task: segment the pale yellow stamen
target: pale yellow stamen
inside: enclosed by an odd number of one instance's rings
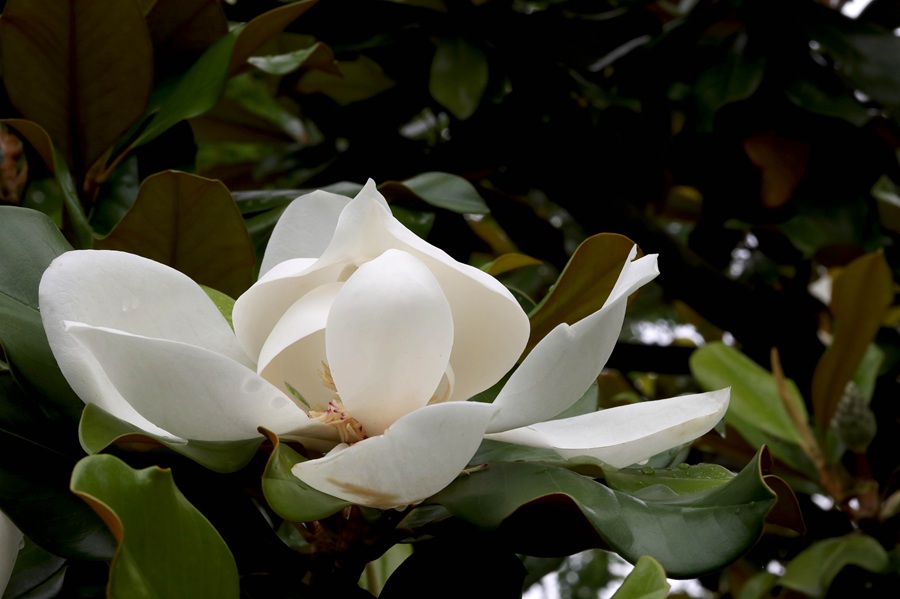
[[[367,438],[366,434],[361,423],[351,416],[338,398],[329,402],[328,407],[325,411],[310,411],[309,415],[311,419],[319,421],[334,427],[337,431],[342,443],[352,444]]]

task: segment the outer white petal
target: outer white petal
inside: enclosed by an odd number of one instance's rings
[[[729,403],[730,389],[723,389],[718,391],[626,405],[571,418],[550,421],[487,436],[491,439],[536,447],[553,449],[566,458],[581,456],[594,457],[615,468],[621,468],[639,462],[676,446],[689,442],[710,430],[724,415]]]
[[[381,256],[362,265],[343,286],[329,313],[326,330],[326,350],[333,380],[344,405],[370,436],[378,435],[402,416],[426,405],[433,396],[446,372],[453,342],[453,323],[450,308],[441,288],[431,273],[416,257],[398,250],[388,250]]]
[[[317,288],[302,297],[290,307],[273,329],[261,351],[258,367],[259,374],[287,394],[292,394],[287,386],[292,386],[314,410],[322,411],[335,394],[324,385],[321,376],[326,357],[325,346],[325,329],[329,311],[343,284],[339,283],[330,283]]]
[[[88,348],[104,368],[110,381],[138,412],[167,431],[186,439],[220,441],[252,438],[258,435],[257,427],[262,426],[278,434],[300,434],[327,439],[334,437],[334,431],[329,426],[313,421],[286,396],[251,369],[222,355],[196,346],[170,341],[137,336],[110,329],[94,327],[79,323],[68,323],[69,333]]]
[[[87,250],[67,252],[54,260],[43,275],[39,292],[41,315],[49,343],[64,375],[77,394],[86,402],[94,403],[116,416],[152,433],[166,433],[135,412],[116,390],[91,352],[64,330],[64,320],[120,330],[142,336],[173,340],[205,348],[248,366],[252,364],[237,343],[228,324],[203,290],[188,277],[166,266],[138,256],[122,252]]]
[[[0,596],[6,588],[15,565],[23,538],[22,532],[10,521],[6,515],[0,512]]]
[[[351,198],[320,190],[299,197],[289,204],[279,219],[269,240],[260,268],[260,277],[276,265],[287,260],[298,258],[318,258],[330,243],[341,211],[350,202]]]
[[[303,481],[321,491],[361,505],[385,509],[418,503],[441,490],[456,478],[477,450],[488,422],[496,410],[492,405],[470,402],[451,402],[426,407],[411,413],[399,420],[380,436],[370,438],[316,460],[299,463],[291,471]]]
[[[493,403],[502,409],[488,429],[492,433],[547,420],[559,414],[579,399],[602,370],[614,347],[623,323],[627,297],[638,288],[658,275],[656,255],[649,255],[632,262],[636,249],[632,249],[613,290],[601,309],[570,326],[564,323],[557,326],[540,341],[512,375]]]

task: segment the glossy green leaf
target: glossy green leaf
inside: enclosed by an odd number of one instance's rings
[[[256,454],[263,440],[262,436],[248,440],[214,442],[210,441],[187,440],[186,442],[175,442],[148,433],[124,421],[119,419],[93,404],[87,404],[84,409],[79,427],[79,439],[84,450],[90,454],[96,454],[113,445],[136,451],[152,451],[165,447],[190,459],[212,470],[225,473],[237,471],[247,465]]]
[[[613,489],[633,494],[638,494],[657,485],[663,486],[679,494],[689,494],[717,487],[725,484],[733,478],[734,474],[725,468],[715,464],[704,464],[690,465],[683,463],[673,468],[654,468],[650,467],[618,470],[606,473],[606,482]]]
[[[531,334],[525,352],[529,352],[551,330],[562,322],[572,324],[600,309],[611,291],[630,251],[635,244],[629,238],[616,234],[602,233],[590,237],[580,244],[570,259],[553,288],[530,314]]]
[[[439,41],[432,61],[429,82],[429,90],[433,98],[447,109],[458,119],[465,120],[473,114],[481,101],[489,80],[489,69],[486,57],[482,50],[463,38],[459,37],[446,37]]]
[[[731,400],[725,419],[747,439],[750,429],[756,429],[768,435],[793,443],[800,442],[800,436],[787,411],[778,392],[774,376],[731,346],[716,342],[705,345],[693,352],[690,359],[691,373],[704,390],[713,390],[731,386]],[[806,414],[805,406],[794,382],[787,380],[787,387],[795,405],[801,414]]]
[[[136,146],[146,144],[180,121],[203,114],[215,106],[224,91],[228,73],[228,64],[238,36],[238,30],[233,30],[218,40],[204,52],[194,65],[181,76],[176,83],[162,90],[156,91],[151,109],[156,113],[131,146]]]
[[[304,67],[309,68],[317,68],[335,74],[340,74],[335,65],[335,59],[332,50],[325,44],[318,42],[307,48],[303,48],[282,54],[263,56],[252,56],[248,58],[248,62],[263,72],[274,75],[284,75]]]
[[[663,599],[667,597],[670,586],[666,579],[666,572],[658,562],[649,556],[642,556],[636,563],[634,568],[625,579],[620,587],[613,595],[611,599]]]
[[[779,583],[783,586],[804,593],[811,597],[824,597],[833,579],[846,565],[855,565],[873,572],[883,572],[889,566],[889,558],[885,550],[874,538],[860,534],[852,534],[843,537],[831,538],[816,542],[799,554],[787,565],[786,570]]]
[[[260,48],[280,34],[284,29],[316,4],[317,0],[301,0],[268,11],[254,18],[241,28],[240,34],[231,56],[228,70],[229,74],[233,74],[245,65],[248,59],[256,53]]]
[[[152,85],[153,59],[150,36],[139,6],[132,0],[112,0],[100,3],[71,0],[47,0],[39,3],[26,0],[10,0],[6,4],[0,24],[0,52],[5,86],[13,103],[26,119],[32,120],[45,129],[76,175],[80,177],[111,148],[128,127],[138,119],[146,107]]]
[[[749,37],[746,32],[738,32],[722,46],[722,54],[714,63],[698,77],[693,91],[704,108],[704,125],[707,130],[712,128],[716,112],[725,105],[749,98],[756,90],[762,81],[765,64],[765,57],[759,53],[749,44]]]
[[[465,179],[456,175],[440,172],[426,172],[401,182],[386,182],[379,186],[379,190],[390,198],[394,194],[407,192],[433,206],[445,209],[462,214],[487,214],[489,209],[473,185]]]
[[[72,490],[101,516],[120,544],[110,567],[108,591],[109,597],[141,597],[167,599],[206,597],[235,598],[239,596],[238,572],[234,559],[222,538],[205,517],[190,504],[175,485],[170,471],[154,467],[136,471],[110,454],[85,457],[75,466],[71,481]]]
[[[875,252],[860,257],[844,268],[835,278],[832,285],[831,312],[836,322],[832,343],[817,364],[812,383],[812,403],[816,418],[823,429],[827,429],[844,392],[845,386],[856,371],[868,347],[880,327],[887,309],[892,305],[894,297],[893,276],[883,253]]]
[[[17,526],[27,536],[41,547],[57,556],[76,559],[107,560],[113,555],[115,543],[102,521],[85,505],[69,492],[68,479],[76,460],[52,447],[0,428],[0,453],[8,458],[0,462],[0,508]],[[0,389],[0,402],[11,402],[6,385]]]
[[[70,415],[76,416],[81,409],[81,402],[71,389],[59,369],[48,344],[38,309],[38,287],[44,271],[53,259],[71,248],[47,215],[29,209],[13,207],[0,207],[0,256],[4,257],[0,265],[0,340],[15,373],[44,394],[49,401]]]
[[[97,248],[125,251],[143,256],[177,269],[200,283],[221,291],[235,298],[251,285],[254,278],[255,256],[243,219],[228,190],[221,182],[181,172],[165,171],[149,176],[142,184],[133,206],[110,235],[96,242]]]
[[[715,488],[687,495],[668,494],[649,500],[612,489],[591,479],[557,467],[529,462],[489,463],[485,469],[462,476],[427,501],[445,506],[455,515],[481,528],[494,529],[528,503],[528,523],[518,522],[522,526],[534,526],[528,540],[540,544],[546,552],[551,546],[536,533],[539,523],[557,520],[566,507],[574,508],[588,527],[624,558],[634,563],[643,555],[653,556],[673,577],[692,577],[720,568],[734,560],[751,546],[761,534],[764,519],[775,504],[777,494],[765,484],[760,470],[760,454],[728,483]],[[579,525],[570,520],[568,530]]]
[[[388,76],[377,62],[364,55],[359,55],[357,59],[338,62],[340,75],[318,70],[309,71],[302,76],[297,86],[297,91],[304,94],[322,93],[343,106],[373,97],[395,86],[395,81]]]
[[[291,469],[295,464],[306,460],[300,454],[283,443],[274,434],[266,433],[274,447],[263,475],[262,487],[267,503],[280,517],[293,522],[302,522],[318,520],[331,515],[352,504],[351,503],[326,494],[309,486],[292,474]]]
[[[504,254],[486,265],[482,266],[483,270],[496,277],[507,272],[528,266],[538,266],[543,264],[541,261],[523,254]]]
[[[229,296],[215,289],[201,285],[203,289],[213,302],[226,320],[233,329],[232,314],[235,301]]]

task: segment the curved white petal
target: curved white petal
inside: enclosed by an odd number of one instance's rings
[[[450,358],[458,383],[454,388],[452,400],[466,399],[494,384],[515,364],[527,342],[530,328],[527,317],[510,292],[494,278],[478,269],[458,262],[444,252],[421,239],[401,224],[391,213],[384,199],[370,180],[340,214],[331,242],[317,261],[299,260],[274,267],[236,302],[233,317],[236,335],[250,358],[256,359],[268,333],[291,304],[309,290],[324,283],[347,280],[358,266],[379,256],[389,249],[400,249],[415,256],[425,264],[436,277],[450,303],[455,325],[454,348]]]
[[[716,391],[632,404],[608,409],[576,417],[550,421],[487,436],[491,439],[524,445],[552,449],[566,458],[581,456],[594,457],[615,468],[621,468],[644,460],[669,449],[691,441],[710,430],[724,415],[729,404],[730,388]]]
[[[570,326],[564,323],[557,326],[540,341],[512,375],[493,403],[502,409],[488,429],[492,433],[543,421],[558,415],[578,400],[599,374],[611,354],[622,327],[628,295],[658,275],[656,255],[651,255],[632,261],[637,248],[633,248],[609,297],[601,309]]]
[[[291,202],[280,217],[268,242],[260,268],[260,277],[276,265],[287,260],[298,258],[318,258],[327,247],[331,240],[341,211],[350,202],[351,198],[320,190],[299,197]]]
[[[361,505],[385,509],[417,503],[438,492],[455,479],[477,450],[488,422],[496,410],[492,405],[472,402],[450,402],[426,407],[404,416],[380,436],[370,438],[316,460],[299,463],[292,468],[293,474],[318,490]]]
[[[163,429],[182,438],[211,441],[221,441],[253,438],[258,435],[257,427],[262,426],[278,434],[301,434],[326,439],[335,438],[332,427],[311,420],[286,396],[251,369],[220,354],[195,346],[172,341],[142,337],[110,329],[95,327],[80,323],[68,323],[68,332],[93,354],[118,392],[143,416]]]
[[[0,595],[2,595],[7,586],[15,565],[23,538],[23,534],[9,519],[3,512],[0,512]]]
[[[162,430],[136,413],[115,389],[92,353],[65,331],[63,321],[75,321],[94,326],[115,329],[142,336],[173,340],[205,348],[248,366],[252,364],[238,344],[227,322],[203,290],[187,276],[166,266],[132,254],[113,251],[84,250],[67,252],[54,260],[43,275],[39,290],[41,315],[50,346],[64,375],[79,397],[149,432],[163,434]]]
[[[333,380],[344,406],[364,427],[368,435],[378,435],[402,416],[427,404],[437,389],[446,371],[453,342],[453,323],[450,308],[441,288],[431,273],[416,257],[398,250],[388,250],[383,255],[362,265],[342,287],[329,312],[326,330],[326,350]]]
[[[322,383],[323,363],[326,359],[325,344],[325,330],[328,314],[334,301],[342,287],[343,283],[332,283],[318,287],[305,295],[292,305],[274,327],[261,351],[257,370],[261,376],[287,394],[292,395],[288,385],[294,388],[313,410],[322,411],[334,397],[334,392]]]

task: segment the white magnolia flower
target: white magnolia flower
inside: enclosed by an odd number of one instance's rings
[[[417,503],[444,488],[465,467],[484,437],[558,450],[562,456],[591,455],[614,467],[623,467],[693,439],[710,429],[722,416],[728,404],[727,390],[607,410],[567,420],[549,420],[578,400],[602,370],[620,331],[628,295],[658,274],[655,255],[627,261],[604,308],[571,326],[561,324],[536,346],[510,378],[493,404],[465,401],[494,384],[516,364],[529,336],[529,320],[507,289],[484,272],[457,261],[415,235],[394,218],[371,180],[353,200],[320,190],[297,199],[286,209],[269,242],[258,282],[237,300],[233,311],[234,333],[204,292],[187,277],[167,267],[126,253],[76,250],[58,257],[45,272],[39,292],[46,333],[60,367],[79,397],[151,433],[177,438],[216,441],[252,438],[260,427],[331,450],[326,456],[296,464],[293,474],[319,490],[366,506],[387,508]]]

